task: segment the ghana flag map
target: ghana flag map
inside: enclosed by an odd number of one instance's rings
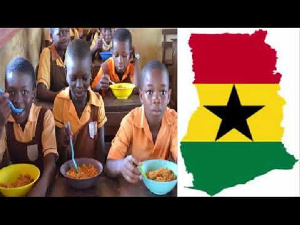
[[[281,125],[283,118],[283,107],[286,101],[277,93],[280,89],[280,82],[283,75],[276,71],[277,54],[275,49],[265,43],[267,31],[258,30],[251,34],[233,34],[229,33],[215,34],[191,34],[189,40],[193,63],[194,80],[193,84],[197,90],[200,105],[190,118],[186,133],[180,144],[181,152],[187,172],[193,174],[193,189],[204,191],[209,195],[213,196],[225,189],[241,184],[245,184],[250,181],[275,169],[284,170],[292,169],[297,160],[293,155],[289,154],[282,141],[284,129]]]

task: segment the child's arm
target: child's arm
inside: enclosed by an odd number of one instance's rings
[[[99,92],[101,90],[107,90],[109,88],[109,84],[110,78],[109,71],[108,67],[107,62],[103,62],[105,63],[102,63],[101,67],[98,73],[93,82],[92,87],[95,92]]]
[[[53,92],[49,90],[50,88],[50,56],[51,52],[49,48],[44,48],[40,56],[38,72],[37,83],[38,83],[37,88],[37,98],[41,99],[41,100],[53,102],[58,92]]]
[[[0,94],[0,138],[3,131],[8,118],[11,113],[11,111],[9,103],[9,97],[8,93],[3,93],[5,94]]]
[[[128,149],[132,143],[134,137],[133,134],[133,114],[129,113],[123,118],[118,131],[115,137],[112,142],[112,145],[110,149],[105,167],[105,172],[108,176],[115,177],[121,175],[129,182],[134,183],[141,179],[141,174],[137,167],[141,162],[131,155],[127,155]]]
[[[63,163],[68,159],[68,155],[70,155],[70,152],[67,152],[68,147],[70,143],[70,135],[73,135],[73,132],[69,133],[69,130],[65,127],[59,128],[56,126],[55,130],[56,134],[57,146],[59,157],[59,161],[58,163],[59,165]]]
[[[177,116],[176,114],[176,119],[173,126],[171,130],[171,144],[170,149],[172,158],[177,164],[178,150],[178,140],[177,123]]]
[[[55,157],[57,156],[53,153],[50,153],[44,157],[44,170],[42,175],[40,179],[33,188],[28,195],[30,197],[44,197],[46,194],[48,188],[52,182],[55,176],[56,172]]]
[[[95,54],[99,51],[103,50],[102,49],[103,42],[101,37],[98,37],[98,39],[96,43],[92,49],[91,50],[93,59],[95,58]]]
[[[54,102],[54,100],[56,96],[59,92],[54,92],[48,89],[47,88],[45,84],[41,83],[39,83],[37,87],[37,94],[38,98],[45,101]]]
[[[98,136],[96,150],[97,148],[97,160],[101,162],[103,166],[105,165],[106,161],[107,153],[105,148],[104,131],[104,126],[102,126],[102,127],[98,129]]]
[[[133,82],[136,86],[136,90],[139,90],[140,89],[139,85],[140,87],[140,76],[141,72],[139,60],[140,56],[139,55],[135,50],[134,53],[134,73]]]

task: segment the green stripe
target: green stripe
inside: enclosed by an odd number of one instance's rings
[[[183,157],[187,172],[192,173],[194,179],[192,188],[195,189],[204,191],[210,195],[214,195],[226,188],[234,186],[238,184],[244,184],[258,176],[265,174],[274,169],[292,169],[294,165],[297,161],[294,156],[287,153],[284,145],[280,142],[181,142],[181,152]]]

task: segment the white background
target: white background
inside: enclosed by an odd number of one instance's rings
[[[296,159],[299,159],[299,84],[299,67],[300,63],[299,56],[299,37],[300,29],[296,28],[271,28],[261,28],[268,32],[265,42],[277,51],[277,71],[282,74],[280,85],[281,89],[279,93],[286,101],[284,108],[284,118],[282,122],[284,129],[284,134],[282,141],[289,154],[293,154]],[[244,33],[251,34],[260,28],[196,28],[191,29],[187,28],[179,28],[178,31],[178,146],[180,146],[180,141],[186,133],[190,117],[199,105],[196,89],[192,84],[194,77],[194,73],[192,70],[192,55],[188,43],[191,33],[205,33],[209,34],[234,33]],[[299,162],[296,162],[292,170],[273,170],[245,184],[225,189],[219,193],[214,197],[223,196],[300,196],[299,179]],[[192,189],[186,188],[192,186],[193,176],[187,173],[181,153],[179,150],[178,161],[178,196],[209,196],[205,192]]]

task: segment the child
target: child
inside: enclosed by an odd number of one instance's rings
[[[108,89],[110,80],[116,82],[125,82],[134,83],[137,87],[139,83],[138,77],[139,78],[140,69],[139,62],[139,54],[135,54],[132,45],[132,38],[130,30],[121,28],[123,29],[117,29],[113,37],[113,57],[109,58],[102,64],[100,69],[94,80],[91,85],[94,91],[106,90]],[[133,62],[130,61],[132,57],[135,57]]]
[[[129,182],[134,183],[141,179],[141,174],[137,167],[142,161],[150,159],[163,159],[168,160],[171,152],[174,160],[177,161],[177,112],[167,107],[170,99],[171,90],[169,90],[169,76],[166,68],[160,61],[152,60],[143,68],[142,75],[142,80],[140,94],[140,99],[143,105],[134,109],[125,116],[122,121],[119,129],[113,141],[107,158],[106,171],[109,176],[116,176],[122,174],[125,179]]]
[[[52,44],[52,40],[50,34],[50,28],[44,28],[44,35],[45,39],[44,46],[47,47],[51,45]]]
[[[70,28],[70,40],[72,41],[73,40],[80,39],[80,35],[81,36],[79,32],[81,28]]]
[[[103,101],[100,95],[94,92],[90,89],[91,69],[92,58],[88,43],[80,38],[71,42],[67,49],[66,54],[67,80],[69,87],[59,93],[55,99],[54,103],[53,112],[57,129],[58,150],[60,155],[61,163],[71,158],[70,144],[69,139],[70,135],[72,136],[75,152],[75,157],[85,157],[97,159],[103,164],[105,160],[104,148],[104,130],[103,126],[107,119],[105,114]],[[70,122],[71,128],[71,132],[69,132],[66,126],[68,122]]]
[[[2,133],[0,140],[0,161],[3,157],[3,152],[6,148],[6,153],[12,163],[27,163],[36,165],[40,169],[41,177],[29,194],[29,196],[44,196],[55,175],[56,169],[55,161],[58,157],[55,133],[55,123],[51,110],[40,106],[36,106],[33,102],[35,98],[36,84],[34,69],[31,63],[26,58],[18,57],[11,60],[6,69],[5,76],[5,81],[6,93],[0,96],[0,133]],[[8,104],[8,93],[11,101],[15,107],[25,110],[19,116],[13,112],[9,115]]]
[[[93,59],[97,58],[96,55],[97,53],[105,51],[109,51],[112,49],[112,45],[113,29],[111,28],[100,28],[100,36],[98,32],[96,34],[95,32],[94,38],[90,47],[90,48],[92,52]]]
[[[65,52],[70,40],[70,28],[50,28],[50,35],[53,42],[51,46],[44,48],[42,52],[41,52],[39,64],[38,75],[37,97],[42,100],[47,101],[53,102],[58,92],[67,87],[65,66],[64,64]]]

